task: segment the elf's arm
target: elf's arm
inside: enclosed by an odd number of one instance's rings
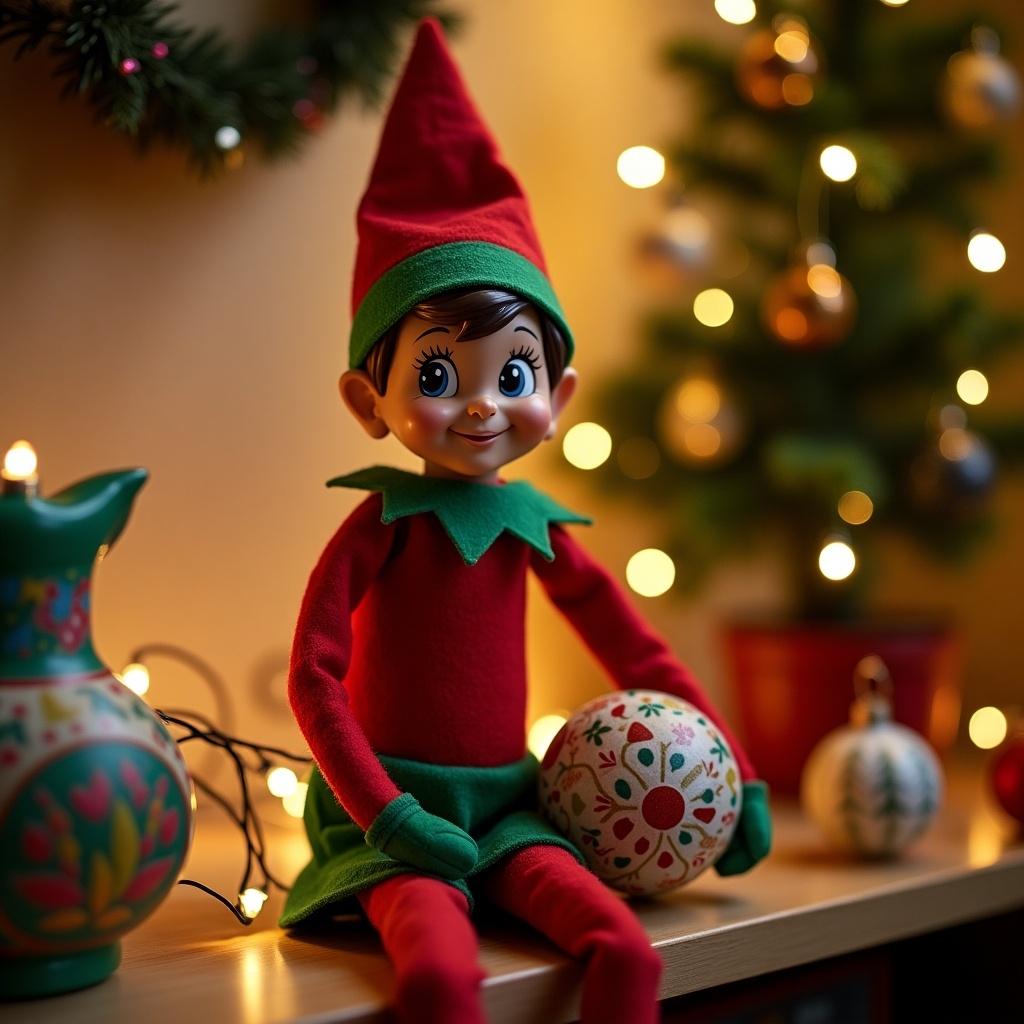
[[[388,855],[426,871],[452,878],[462,877],[476,862],[476,843],[459,828],[424,811],[411,794],[403,794],[386,773],[350,708],[343,680],[349,668],[352,644],[351,615],[391,552],[395,530],[380,523],[381,497],[375,494],[362,503],[341,526],[324,551],[308,582],[295,632],[290,663],[288,693],[292,710],[324,779],[348,814],[367,834],[367,842]]]
[[[729,874],[746,870],[768,853],[771,833],[767,804],[767,787],[758,778],[748,756],[694,677],[678,660],[665,642],[640,616],[615,579],[571,538],[564,528],[553,524],[549,531],[555,558],[550,563],[538,555],[533,558],[533,568],[555,606],[563,613],[620,689],[654,689],[682,698],[709,715],[719,729],[735,757],[743,781],[744,809],[734,842],[717,864],[720,873]]]

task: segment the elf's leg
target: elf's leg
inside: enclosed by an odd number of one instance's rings
[[[493,902],[532,925],[569,954],[586,962],[581,1009],[581,1024],[652,1024],[660,1018],[656,997],[663,963],[637,918],[625,904],[564,849],[552,846],[535,846],[518,851],[494,867],[484,878],[484,892]]]
[[[440,881],[406,873],[390,879],[361,894],[359,898],[369,919],[378,932],[395,972],[396,981],[395,1008],[398,1020],[406,1024],[481,1024],[485,1021],[479,994],[479,987],[484,975],[477,963],[477,937],[469,917],[467,900],[460,891]]]

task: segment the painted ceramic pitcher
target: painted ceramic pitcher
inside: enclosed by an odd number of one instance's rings
[[[91,985],[108,976],[120,962],[119,938],[150,914],[175,883],[192,835],[191,784],[177,745],[150,708],[115,677],[99,660],[91,643],[90,586],[93,564],[104,556],[124,526],[147,471],[136,469],[93,476],[47,499],[37,496],[31,479],[11,479],[6,473],[0,498],[0,993],[5,999],[50,994]]]

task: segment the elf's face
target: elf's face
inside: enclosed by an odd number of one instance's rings
[[[527,308],[504,327],[486,337],[456,341],[457,328],[440,326],[410,315],[402,322],[384,396],[378,394],[365,374],[347,389],[343,377],[342,392],[349,406],[373,437],[393,433],[405,447],[424,460],[427,475],[469,478],[488,483],[496,479],[498,470],[554,435],[556,419],[575,388],[575,372],[567,368],[554,390],[550,387],[537,315]],[[351,392],[368,386],[373,395],[364,395],[362,402]]]

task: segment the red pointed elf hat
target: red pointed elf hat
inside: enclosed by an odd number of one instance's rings
[[[356,214],[359,240],[352,294],[353,323],[350,341],[350,366],[360,366],[377,340],[421,300],[453,289],[474,286],[502,288],[524,296],[549,314],[564,334],[571,358],[573,340],[549,280],[525,195],[516,177],[502,162],[493,139],[474,106],[434,18],[422,21],[387,117],[370,181]]]

